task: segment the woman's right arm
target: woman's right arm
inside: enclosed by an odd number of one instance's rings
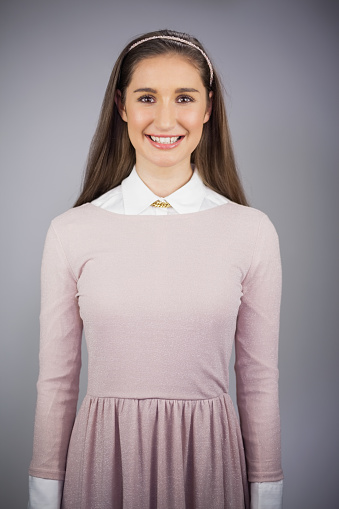
[[[35,509],[42,507],[34,504],[41,503],[38,499],[44,497],[43,493],[54,493],[55,503],[49,507],[57,507],[58,498],[62,491],[60,481],[64,481],[65,475],[67,451],[75,417],[79,390],[79,379],[81,364],[81,350],[82,324],[77,299],[77,279],[71,266],[65,248],[52,222],[47,233],[42,260],[41,271],[40,349],[39,356],[39,376],[37,384],[37,400],[35,418],[33,456],[29,469],[31,507]]]

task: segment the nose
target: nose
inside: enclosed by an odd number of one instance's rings
[[[163,132],[172,130],[176,126],[176,121],[175,106],[171,104],[166,104],[162,103],[157,105],[156,113],[154,121],[155,126],[158,131]]]

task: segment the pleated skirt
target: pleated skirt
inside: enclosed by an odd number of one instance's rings
[[[111,398],[85,396],[75,421],[68,450],[62,509],[249,509],[249,493],[243,444],[238,419],[230,396],[226,392],[216,398],[198,400]]]

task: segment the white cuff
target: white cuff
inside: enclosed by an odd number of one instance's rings
[[[27,509],[60,509],[63,489],[64,481],[46,479],[29,476],[29,499]]]
[[[283,480],[272,482],[250,483],[251,499],[251,504],[250,509],[282,509],[283,482]]]

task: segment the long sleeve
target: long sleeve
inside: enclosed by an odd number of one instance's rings
[[[79,390],[79,377],[81,365],[81,348],[82,326],[76,295],[77,291],[76,278],[67,259],[64,249],[57,235],[52,223],[47,233],[43,254],[41,270],[41,293],[39,375],[37,386],[38,395],[36,408],[34,434],[33,456],[29,470],[29,475],[47,479],[64,480],[66,460],[69,441],[75,417]]]
[[[281,461],[280,426],[278,386],[278,346],[281,291],[281,266],[278,236],[273,225],[266,215],[263,215],[259,228],[250,267],[243,281],[241,302],[238,316],[235,343],[236,359],[235,363],[237,394],[237,401],[244,444],[249,482],[280,481],[283,477]]]

